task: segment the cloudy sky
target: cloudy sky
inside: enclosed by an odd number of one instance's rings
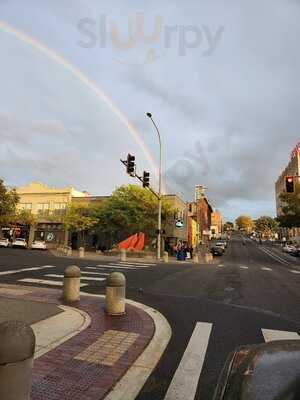
[[[149,2],[138,0],[125,1],[71,0],[0,0],[0,43],[1,57],[0,80],[0,174],[9,185],[24,185],[35,179],[53,186],[71,185],[94,194],[108,194],[118,185],[130,182],[119,160],[131,152],[136,155],[139,171],[150,170],[153,177],[158,160],[158,141],[149,119],[145,118],[145,112],[151,111],[161,131],[164,143],[166,186],[169,192],[181,193],[187,201],[193,199],[194,184],[203,184],[213,205],[222,211],[226,219],[232,219],[243,212],[255,217],[262,214],[275,215],[274,182],[288,161],[290,152],[300,138],[299,85],[300,58],[298,39],[300,35],[300,2],[296,0],[227,0],[198,0],[163,2],[156,0]]]

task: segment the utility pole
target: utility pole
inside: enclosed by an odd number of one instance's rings
[[[150,118],[155,128],[158,135],[160,149],[160,153],[159,174],[159,180],[158,201],[158,224],[157,245],[157,259],[159,260],[161,257],[161,237],[162,229],[161,224],[162,204],[162,145],[161,136],[157,126],[155,122],[152,117],[152,113],[146,113],[147,117]]]

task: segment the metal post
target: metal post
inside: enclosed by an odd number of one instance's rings
[[[151,120],[157,132],[159,141],[160,151],[159,175],[159,181],[158,202],[158,225],[157,244],[157,259],[159,260],[161,257],[161,224],[162,204],[162,143],[160,133],[156,124],[152,117],[152,113],[147,113],[147,115]]]

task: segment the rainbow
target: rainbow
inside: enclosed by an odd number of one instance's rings
[[[34,38],[23,32],[18,30],[14,27],[5,22],[0,20],[0,30],[13,36],[24,43],[28,44],[36,50],[42,53],[47,57],[66,69],[68,71],[99,97],[113,112],[126,127],[134,140],[143,152],[157,178],[158,175],[158,168],[150,152],[145,144],[142,140],[137,130],[127,118],[124,114],[102,90],[91,80],[61,55]]]

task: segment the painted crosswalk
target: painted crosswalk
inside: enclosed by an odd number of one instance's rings
[[[55,266],[50,266],[50,265],[48,266],[33,267],[27,268],[17,269],[13,270],[3,271],[0,272],[0,276],[10,275],[19,273],[23,272],[27,272],[43,270],[44,269],[55,268]]]
[[[209,323],[198,322],[196,325],[190,340],[181,360],[172,380],[165,397],[165,400],[173,400],[178,399],[193,400],[197,389],[199,379],[202,369],[211,332],[213,324]]]
[[[201,322],[197,322],[193,331],[190,339],[185,350],[165,396],[164,400],[179,400],[183,399],[188,400],[194,400],[196,395],[198,385],[201,384],[201,374],[204,362],[207,355],[207,351],[213,327],[213,323]],[[267,329],[261,329],[262,334],[265,342],[280,340],[300,340],[300,335],[296,332],[292,332]]]
[[[58,286],[63,286],[63,281],[48,280],[44,279],[26,278],[22,278],[24,279],[20,279],[19,282],[29,283],[41,285]],[[81,282],[80,287],[84,287],[88,285],[89,284],[83,283],[82,284]]]
[[[95,277],[81,276],[81,280],[98,281],[105,281],[106,279],[105,277],[101,278],[99,277]],[[56,278],[63,279],[64,277],[64,275],[58,274],[47,274],[44,276],[51,278]]]
[[[262,333],[265,341],[266,342],[277,340],[300,340],[300,337],[297,332],[292,332],[276,330],[264,329],[262,329]]]

